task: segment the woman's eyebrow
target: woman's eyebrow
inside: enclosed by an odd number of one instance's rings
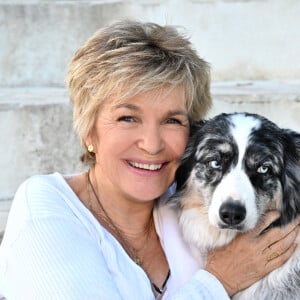
[[[142,111],[142,109],[136,105],[129,103],[121,103],[119,104],[118,104],[113,108],[117,109],[124,108],[135,111]],[[188,117],[188,114],[186,110],[182,109],[176,109],[174,110],[170,109],[170,110],[166,112],[167,117],[168,116],[172,116],[181,115],[187,117]]]
[[[133,104],[127,103],[120,103],[122,104],[118,104],[115,106],[113,107],[116,109],[124,108],[136,111],[141,111],[141,109],[137,106]]]
[[[171,116],[178,115],[182,115],[187,117],[188,115],[187,111],[178,109],[179,110],[172,110],[168,111],[167,115]]]

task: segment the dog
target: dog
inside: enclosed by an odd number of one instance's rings
[[[237,113],[227,114],[223,113],[209,120],[202,121],[192,127],[192,132],[184,154],[175,175],[177,186],[175,194],[170,198],[169,204],[178,211],[179,224],[185,240],[191,247],[193,253],[205,264],[205,254],[211,249],[223,246],[232,241],[239,232],[246,232],[254,228],[267,210],[277,209],[280,213],[280,217],[272,226],[283,226],[295,219],[300,210],[300,134],[292,130],[280,128],[265,117],[256,114],[244,113]],[[285,300],[300,299],[300,245],[291,258],[282,266],[248,288],[235,295],[233,299]]]

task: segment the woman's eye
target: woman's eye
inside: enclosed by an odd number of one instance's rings
[[[216,160],[211,160],[213,161],[209,161],[208,164],[209,167],[215,169],[220,169],[221,167],[221,166],[220,162]]]
[[[171,118],[167,120],[166,123],[171,124],[181,124],[183,123],[179,120],[174,118]]]
[[[117,121],[122,122],[134,122],[135,121],[134,117],[130,116],[122,116],[118,118]]]
[[[269,167],[267,166],[262,165],[263,166],[260,166],[257,168],[257,172],[261,174],[265,174],[269,171]]]

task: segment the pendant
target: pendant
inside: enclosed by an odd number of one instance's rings
[[[134,259],[134,261],[137,265],[141,266],[142,262],[142,259],[140,257],[136,256]]]

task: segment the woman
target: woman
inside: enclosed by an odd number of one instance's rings
[[[198,57],[187,39],[172,27],[124,21],[102,29],[89,39],[77,52],[71,62],[68,73],[67,82],[74,110],[74,124],[84,150],[83,160],[90,166],[86,173],[69,176],[64,176],[58,173],[33,177],[23,183],[17,191],[10,213],[0,255],[0,292],[8,299],[197,299],[225,299],[251,284],[285,262],[294,250],[293,242],[298,231],[298,222],[283,229],[274,229],[258,237],[259,233],[279,216],[274,212],[270,213],[264,221],[254,232],[241,236],[226,248],[210,253],[205,270],[199,270],[197,263],[180,237],[174,212],[166,206],[160,205],[161,199],[171,193],[174,176],[188,139],[191,124],[204,117],[211,103],[209,88],[209,69],[207,63]],[[268,247],[281,254],[270,261]]]

